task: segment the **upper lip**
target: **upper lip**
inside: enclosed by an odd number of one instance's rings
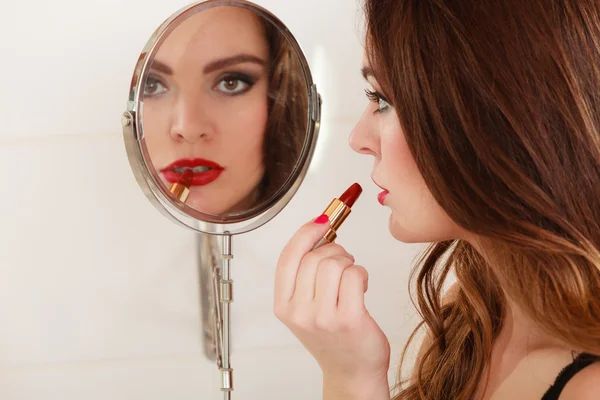
[[[386,191],[388,190],[379,184],[377,182],[372,176],[371,178],[372,180],[375,184],[377,186],[383,190]]]
[[[162,171],[166,171],[173,170],[177,168],[187,168],[204,167],[208,168],[221,170],[225,168],[213,161],[201,158],[190,158],[186,159],[182,159],[174,161],[174,162],[162,169]]]

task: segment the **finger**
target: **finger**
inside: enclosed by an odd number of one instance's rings
[[[365,288],[368,283],[368,273],[364,267],[355,265],[349,268],[345,269],[342,275],[340,286],[338,302],[338,310],[341,312],[355,312],[364,309],[364,298]]]
[[[330,222],[325,222],[324,224],[320,224],[313,220],[302,226],[292,237],[284,248],[279,258],[275,273],[275,301],[288,301],[293,295],[298,269],[305,254],[309,252],[315,243],[326,234],[330,226]]]
[[[338,258],[345,258],[352,266],[354,263],[354,258],[342,247],[336,244],[328,244],[308,253],[304,256],[299,268],[297,275],[296,283],[292,297],[292,301],[297,302],[312,302],[315,296],[317,272],[322,263],[331,263],[327,260],[332,260]],[[339,286],[339,278],[338,283]]]
[[[354,265],[354,259],[341,255],[325,259],[319,263],[316,280],[315,289],[315,302],[319,309],[335,310],[337,303],[342,275],[345,269]]]

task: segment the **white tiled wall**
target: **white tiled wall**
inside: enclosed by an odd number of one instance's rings
[[[188,3],[174,0],[69,0],[20,2],[4,0],[0,3],[0,42],[2,89],[0,100],[0,169],[3,173],[0,216],[0,400],[143,399],[219,399],[219,379],[215,366],[203,357],[200,328],[193,234],[169,222],[149,204],[134,180],[128,164],[121,135],[120,121],[134,64],[149,35],[167,16]],[[409,270],[419,249],[393,241],[387,232],[387,212],[376,203],[377,190],[369,179],[372,160],[354,154],[347,145],[347,137],[366,103],[359,71],[362,54],[360,4],[353,0],[258,1],[287,23],[303,47],[324,100],[322,134],[314,164],[295,198],[273,221],[258,230],[234,239],[233,363],[236,389],[234,399],[315,399],[320,397],[321,383],[317,365],[272,313],[273,272],[280,249],[301,223],[320,214],[329,201],[356,180],[366,189],[338,236],[340,240],[371,273],[367,307],[392,341],[395,361],[416,320],[406,289]]]

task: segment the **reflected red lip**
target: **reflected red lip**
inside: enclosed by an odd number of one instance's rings
[[[225,168],[213,161],[200,158],[193,159],[181,159],[176,161],[164,168],[160,171],[169,183],[176,183],[180,181],[185,170],[203,167],[208,170],[202,171],[193,171],[194,173],[192,181],[192,186],[201,186],[206,185],[216,180],[220,176],[224,169]]]

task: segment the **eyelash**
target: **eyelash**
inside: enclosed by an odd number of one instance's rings
[[[368,89],[365,89],[365,93],[368,99],[372,102],[378,105],[377,111],[376,109],[374,113],[377,114],[384,112],[390,105],[389,101],[381,94],[380,93],[376,91],[372,91]],[[384,101],[388,106],[382,109],[380,105],[380,101]]]

